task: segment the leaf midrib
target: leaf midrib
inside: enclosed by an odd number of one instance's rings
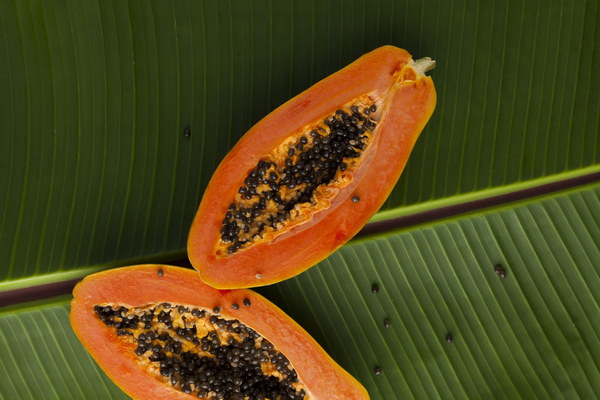
[[[352,240],[354,242],[384,235],[390,232],[445,219],[492,207],[501,207],[517,201],[532,200],[540,196],[593,183],[600,182],[600,164],[589,167],[575,170],[531,180],[426,202],[414,205],[378,212]],[[186,264],[186,252],[184,250],[163,254],[157,254],[130,260],[123,260],[108,264],[90,266],[22,279],[0,282],[0,307],[26,302],[43,300],[59,295],[70,293],[76,282],[85,276],[108,268],[133,264],[154,263],[168,263],[178,265]]]

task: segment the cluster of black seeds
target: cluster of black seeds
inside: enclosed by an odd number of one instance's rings
[[[356,106],[351,106],[348,111],[338,110],[307,134],[299,137],[294,144],[288,147],[287,156],[283,160],[271,161],[261,160],[245,179],[244,185],[238,189],[242,201],[231,203],[222,222],[221,241],[228,243],[227,252],[231,254],[260,237],[266,231],[278,230],[279,225],[290,218],[290,211],[298,204],[314,202],[313,195],[318,186],[329,184],[335,177],[338,170],[344,172],[348,167],[348,163],[360,157],[376,124],[369,116],[377,110],[374,104],[361,110]]]
[[[254,399],[284,400],[306,399],[304,390],[295,388],[299,383],[297,373],[291,367],[288,359],[269,342],[252,329],[235,320],[227,320],[204,310],[163,303],[153,307],[131,310],[124,306],[98,305],[94,307],[95,314],[105,325],[114,327],[118,335],[126,337],[136,345],[135,354],[148,360],[151,367],[166,379],[175,389],[207,399],[243,400]],[[198,336],[197,324],[207,322],[212,329],[202,337]],[[278,372],[280,377],[263,373],[262,365],[270,365],[270,369]]]

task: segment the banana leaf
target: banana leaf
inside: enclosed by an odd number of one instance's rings
[[[307,272],[291,280],[260,289],[306,328],[333,357],[365,385],[373,399],[428,398],[596,398],[600,392],[599,296],[600,290],[600,77],[600,3],[580,0],[480,2],[475,0],[271,1],[0,0],[0,305],[14,303],[0,309],[0,368],[6,377],[0,385],[0,399],[112,399],[127,397],[107,379],[79,344],[68,324],[69,288],[76,279],[105,268],[144,262],[173,262],[185,258],[186,234],[204,189],[219,161],[247,129],[278,105],[372,49],[388,43],[407,49],[417,58],[428,56],[438,61],[432,74],[438,93],[438,105],[392,195],[360,236]],[[52,298],[51,286],[63,288],[64,297]],[[27,303],[22,291],[36,294],[37,302]],[[370,292],[375,282],[381,289],[377,295]]]
[[[594,398],[600,391],[600,212],[600,183],[594,185],[509,206],[504,206],[356,241],[342,248],[326,260],[295,278],[260,290],[279,304],[317,339],[330,355],[365,385],[372,399],[477,398]],[[0,398],[65,399],[89,399],[126,398],[103,374],[75,337],[68,322],[69,297],[42,304],[22,305],[0,312],[0,337],[3,373],[6,378],[0,386]],[[373,283],[380,287],[379,293],[372,293]],[[378,366],[382,374],[374,374]]]

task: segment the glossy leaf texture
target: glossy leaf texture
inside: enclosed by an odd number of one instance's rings
[[[205,186],[220,159],[249,127],[272,109],[364,53],[386,43],[408,49],[416,58],[429,56],[437,60],[437,69],[431,73],[438,89],[438,108],[416,147],[402,179],[384,208],[390,210],[516,183],[599,164],[600,93],[600,53],[599,4],[593,1],[518,1],[496,2],[427,0],[398,2],[393,0],[357,1],[127,1],[67,0],[58,2],[4,0],[0,2],[0,152],[0,281],[4,288],[31,284],[21,279],[36,278],[36,284],[59,280],[68,272],[80,277],[91,270],[83,268],[182,258],[188,228]]]
[[[575,190],[358,241],[344,247],[317,266],[295,278],[260,290],[280,305],[312,334],[338,362],[367,387],[372,399],[475,398],[593,398],[600,388],[600,301],[600,183]],[[57,304],[4,311],[0,316],[0,337],[3,372],[7,378],[0,383],[0,398],[20,399],[120,398],[114,387],[102,377],[69,328],[66,300]],[[504,279],[495,272],[494,267],[499,264],[505,271]],[[380,291],[375,295],[371,290],[372,284],[379,284]],[[381,367],[381,375],[373,374],[376,366]],[[390,327],[384,327],[384,319],[389,319]],[[448,332],[452,337],[452,344],[446,340]]]

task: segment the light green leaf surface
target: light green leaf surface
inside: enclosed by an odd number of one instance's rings
[[[441,398],[474,399],[595,398],[600,391],[600,206],[600,184],[528,202],[461,217],[357,242],[341,249],[325,261],[294,279],[260,290],[280,305],[312,334],[338,362],[366,386],[372,399],[428,399]],[[34,309],[14,310],[0,315],[0,335],[4,373],[9,378],[0,385],[0,398],[46,399],[117,398],[115,388],[100,375],[94,363],[79,345],[68,324],[67,302]],[[499,262],[508,274],[502,280],[493,270]],[[370,292],[372,283],[378,283],[381,289],[377,295]],[[381,366],[383,373],[377,377],[373,372],[374,366]],[[454,343],[446,343],[445,336],[450,332]],[[386,317],[392,322],[388,329],[382,325]]]
[[[186,233],[204,188],[219,160],[251,125],[281,103],[375,47],[390,43],[407,49],[417,57],[432,56],[439,65],[432,74],[439,92],[438,108],[419,142],[404,175],[385,207],[391,209],[517,183],[600,164],[599,130],[600,80],[594,72],[600,69],[599,4],[595,1],[516,1],[498,2],[425,0],[323,1],[194,1],[0,0],[0,200],[0,283],[38,277],[38,282],[62,279],[60,273],[132,262],[184,256]],[[191,138],[183,137],[185,127],[191,128]]]
[[[38,307],[38,309],[14,310],[0,315],[0,349],[2,349],[2,360],[0,367],[4,378],[0,386],[0,399],[71,399],[75,400],[92,399],[104,400],[111,399],[125,399],[129,398],[107,378],[80,343],[70,327],[68,301],[64,301]]]

